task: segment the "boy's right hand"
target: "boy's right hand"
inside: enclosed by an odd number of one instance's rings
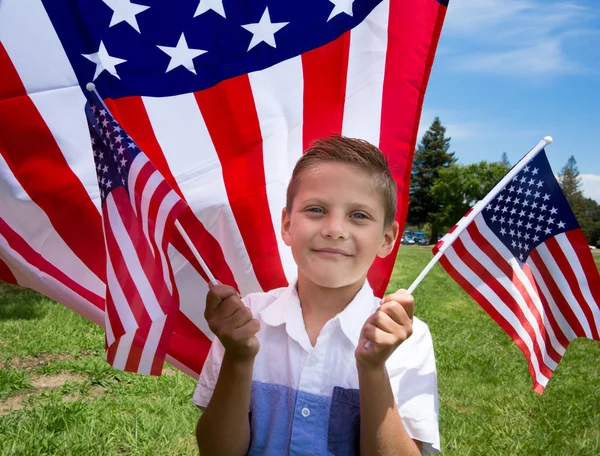
[[[249,360],[254,358],[259,350],[259,342],[256,335],[260,328],[259,320],[253,318],[251,310],[243,304],[236,290],[229,286],[219,284],[210,287],[206,300],[206,304],[204,316],[211,330],[219,339],[224,346],[226,355],[237,360]]]

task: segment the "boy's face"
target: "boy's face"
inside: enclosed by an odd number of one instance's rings
[[[282,216],[282,234],[284,242],[291,247],[292,253],[299,270],[299,275],[322,287],[337,288],[354,284],[363,279],[377,256],[384,257],[391,252],[398,234],[398,226],[397,221],[384,229],[384,208],[382,198],[373,178],[358,168],[350,165],[337,163],[326,163],[302,172],[297,192],[294,198],[293,207],[290,214],[284,208]]]

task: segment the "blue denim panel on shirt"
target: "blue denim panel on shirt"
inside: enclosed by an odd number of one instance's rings
[[[328,444],[328,448],[329,454],[336,456],[353,456],[359,454],[360,418],[359,393],[359,389],[346,389],[339,387],[334,387],[329,419]]]

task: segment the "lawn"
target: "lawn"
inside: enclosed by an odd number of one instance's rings
[[[180,372],[170,369],[159,379],[113,371],[103,360],[103,331],[66,309],[33,292],[0,284],[0,455],[106,455],[115,454],[160,455],[196,454],[193,430],[199,413],[189,401],[195,381]],[[433,334],[438,370],[442,447],[444,455],[542,455],[597,456],[600,450],[600,343],[579,339],[572,343],[543,395],[533,393],[525,358],[505,333],[437,266],[415,292],[417,315],[428,323]],[[406,287],[432,256],[427,248],[402,246],[389,289]],[[600,256],[595,259],[600,268]]]

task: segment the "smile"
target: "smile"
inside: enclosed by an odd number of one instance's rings
[[[324,248],[322,249],[313,249],[313,251],[321,256],[332,258],[335,258],[350,257],[351,255],[344,251],[339,249],[328,248]]]

